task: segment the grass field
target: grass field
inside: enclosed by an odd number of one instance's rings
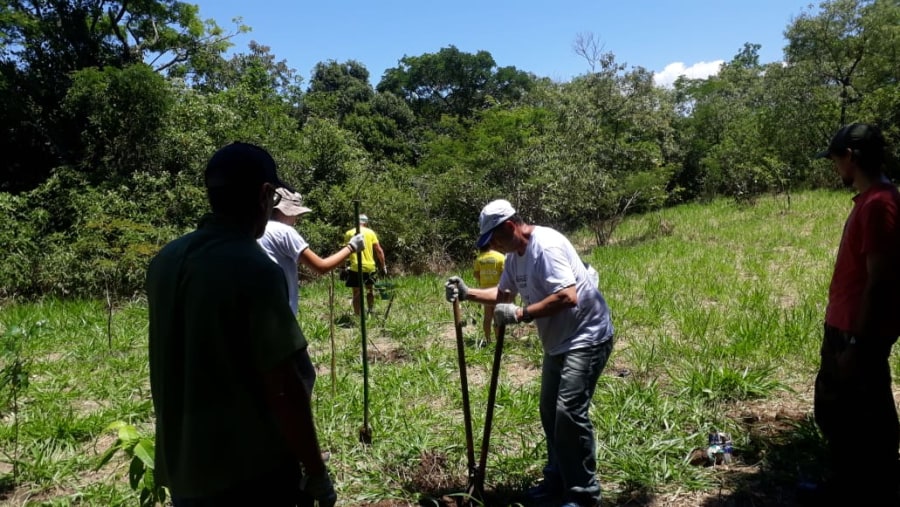
[[[725,200],[683,206],[625,220],[607,248],[582,248],[583,257],[596,266],[618,330],[614,353],[598,385],[591,414],[597,430],[600,479],[607,505],[792,505],[794,483],[821,474],[821,442],[811,418],[811,394],[828,283],[843,222],[850,205],[850,193],[818,191],[793,195],[789,207],[784,197],[762,199],[748,208]],[[328,275],[302,287],[300,321],[320,371],[313,402],[323,447],[328,450],[341,505],[445,505],[466,484],[465,443],[451,306],[443,300],[443,281],[447,273],[394,279],[396,296],[386,319],[387,300],[379,300],[368,324],[371,446],[360,445],[357,434],[363,419],[363,384],[359,329],[352,320],[347,289],[338,286],[334,306],[335,370],[332,365]],[[99,457],[116,438],[104,429],[111,421],[126,420],[146,435],[152,435],[153,423],[146,356],[147,312],[144,300],[116,305],[109,330],[106,302],[97,301],[2,304],[0,334],[8,339],[16,326],[29,383],[17,392],[17,411],[8,403],[0,415],[0,501],[6,505],[137,505],[137,496],[128,486],[128,462],[119,455],[95,472]],[[507,505],[521,501],[521,491],[539,478],[544,452],[537,410],[541,351],[533,326],[510,327],[504,353],[487,473],[490,504]],[[479,346],[480,316],[477,305],[464,305],[469,384],[476,437],[482,429],[493,346]],[[736,454],[732,464],[710,467],[691,464],[692,450],[706,447],[707,433],[714,428],[731,434]],[[575,236],[577,245],[588,245],[587,236]],[[892,362],[895,373],[900,366],[896,352]],[[471,268],[460,273],[471,282]]]

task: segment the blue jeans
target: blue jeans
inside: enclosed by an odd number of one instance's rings
[[[611,354],[613,342],[612,338],[603,343],[554,356],[543,354],[542,379],[540,401],[540,415],[547,442],[548,452],[547,481],[561,481],[566,499],[583,505],[599,505],[601,494],[596,465],[596,446],[593,426],[589,416],[589,408],[597,382]]]

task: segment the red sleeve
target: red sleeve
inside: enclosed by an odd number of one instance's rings
[[[897,203],[886,193],[869,202],[861,209],[860,221],[865,225],[862,230],[861,253],[866,254],[876,252],[888,252],[895,248],[897,233]]]

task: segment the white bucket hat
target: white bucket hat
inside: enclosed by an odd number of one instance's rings
[[[286,216],[298,216],[312,211],[311,209],[302,205],[303,200],[301,194],[296,192],[292,192],[286,188],[282,187],[275,190],[281,197],[279,202],[275,205],[275,209],[277,209]]]

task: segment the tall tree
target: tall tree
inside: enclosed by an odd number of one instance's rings
[[[79,130],[81,151],[79,164],[75,167],[88,175],[95,184],[105,182],[120,183],[135,170],[159,172],[160,166],[164,124],[174,98],[168,82],[142,62],[121,69],[114,67],[82,69],[74,74],[74,81],[64,100],[62,112],[71,118],[82,119]]]
[[[671,108],[665,91],[654,86],[652,73],[641,67],[627,68],[626,64],[617,62],[614,54],[608,52],[594,56],[592,71],[561,87],[556,101],[557,127],[549,146],[558,146],[554,159],[549,157],[545,165],[556,169],[544,172],[546,191],[545,207],[554,211],[556,222],[565,228],[587,224],[595,230],[599,244],[609,239],[609,224],[615,224],[625,211],[654,208],[662,204],[665,186],[671,172],[667,158],[672,150]]]
[[[818,10],[810,9],[793,20],[785,32],[789,43],[786,49],[787,62],[793,74],[806,76],[819,99],[821,120],[807,126],[815,130],[819,144],[826,141],[838,126],[855,121],[864,121],[879,124],[884,130],[890,144],[896,146],[900,141],[900,61],[900,3],[896,0],[829,0],[821,3]],[[900,155],[900,149],[894,154]]]
[[[304,102],[304,115],[335,119],[340,122],[355,109],[358,104],[369,102],[376,93],[369,82],[369,72],[362,63],[352,60],[342,63],[332,60],[317,63],[312,73]]]
[[[277,60],[270,47],[251,40],[246,52],[235,53],[227,60],[218,55],[213,59],[204,59],[202,67],[195,67],[185,78],[197,89],[207,93],[220,92],[239,85],[251,85],[257,90],[277,95],[287,102],[298,108],[302,95],[302,77],[284,60]],[[248,79],[247,75],[251,73],[252,77]]]
[[[362,145],[376,161],[387,160],[398,162],[410,162],[414,151],[411,142],[415,125],[415,117],[409,106],[401,99],[389,92],[376,92],[369,82],[369,72],[362,63],[352,60],[341,63],[332,60],[316,64],[303,103],[303,123],[312,118],[329,118],[334,120],[343,128],[356,133]]]
[[[839,87],[840,113],[839,124],[846,124],[848,116],[848,109],[851,105],[859,102],[864,91],[859,88],[856,81],[863,61],[871,52],[870,35],[862,21],[864,11],[873,5],[874,0],[834,0],[821,2],[819,12],[805,11],[795,19],[784,33],[789,42],[785,49],[788,65],[800,64],[810,66],[811,70],[819,75],[823,83]]]
[[[61,113],[60,108],[77,71],[88,68],[123,67],[149,61],[156,71],[163,72],[188,65],[195,55],[205,52],[221,52],[228,46],[228,36],[212,22],[204,24],[198,19],[198,6],[173,0],[5,0],[0,5],[0,88],[13,95],[0,102],[0,125],[6,135],[0,139],[0,149],[10,154],[0,171],[0,179],[7,190],[20,190],[32,187],[44,179],[54,166],[77,165],[82,150],[79,126],[84,119]]]
[[[427,53],[417,57],[404,56],[397,67],[387,69],[376,89],[381,92],[390,92],[405,99],[419,116],[431,122],[437,122],[442,114],[453,115],[460,119],[470,118],[477,112],[498,102],[515,101],[530,89],[534,77],[512,67],[497,68],[496,62],[489,52],[481,50],[474,54],[463,52],[451,45],[435,53]]]

